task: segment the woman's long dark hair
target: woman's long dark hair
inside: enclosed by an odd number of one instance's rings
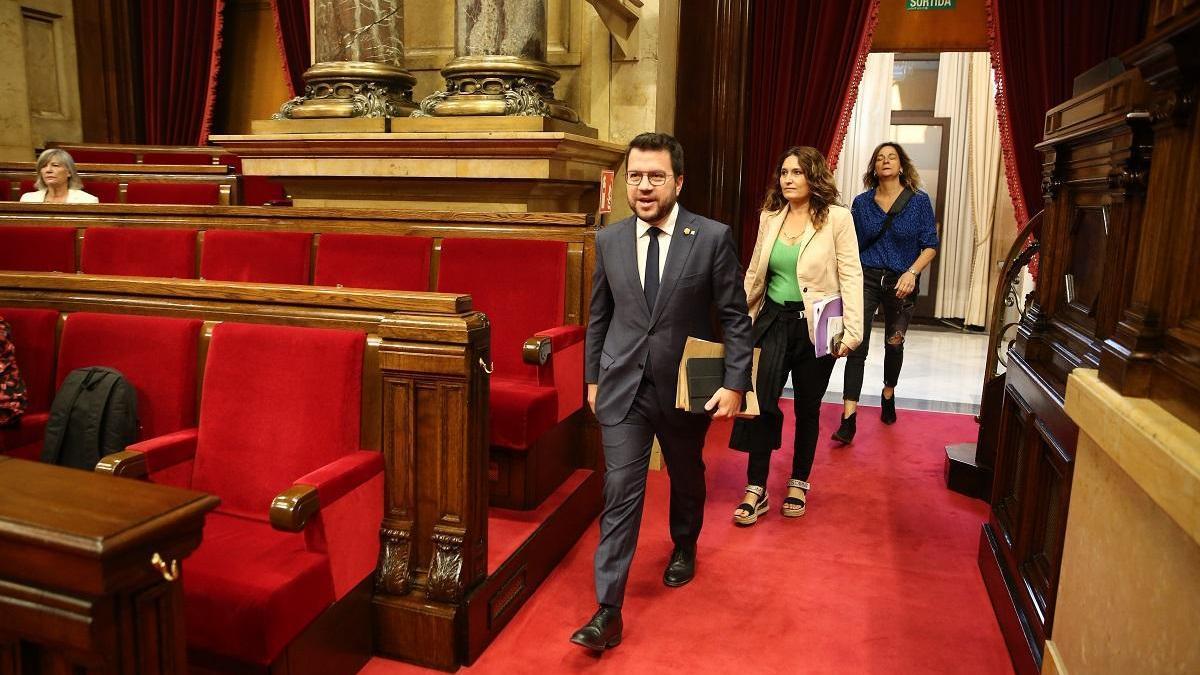
[[[878,145],[872,153],[869,159],[866,171],[863,176],[863,184],[866,189],[878,188],[879,180],[875,174],[874,167],[875,161],[882,149],[889,146],[895,149],[900,161],[901,171],[899,177],[902,186],[907,188],[914,192],[921,186],[921,180],[919,174],[905,150],[896,142],[887,141]]]
[[[766,212],[776,212],[784,208],[788,203],[779,186],[779,176],[784,163],[789,156],[795,156],[808,183],[810,194],[809,202],[813,217],[813,229],[820,229],[827,217],[830,206],[838,203],[839,193],[832,174],[823,155],[813,147],[805,146],[794,146],[785,151],[779,159],[773,182],[767,191],[761,209]]]

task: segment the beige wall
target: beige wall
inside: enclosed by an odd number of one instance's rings
[[[1042,672],[1059,674],[1200,673],[1200,641],[1196,640],[1200,603],[1200,434],[1147,399],[1124,398],[1099,381],[1096,371],[1079,369],[1070,376],[1065,410],[1080,427],[1053,633]]]
[[[77,141],[82,139],[72,0],[0,0],[0,54],[4,55],[5,66],[0,69],[0,160],[29,160],[35,147],[42,147],[46,141]]]

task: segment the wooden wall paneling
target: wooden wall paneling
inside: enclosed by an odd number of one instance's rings
[[[987,29],[986,0],[957,0],[953,9],[911,11],[906,9],[907,0],[881,0],[879,7],[879,16],[872,43],[872,51],[892,52],[989,51]]]
[[[1153,149],[1146,186],[1146,207],[1136,251],[1137,260],[1130,299],[1113,338],[1106,343],[1100,378],[1127,396],[1150,397],[1190,425],[1200,425],[1200,332],[1197,328],[1195,284],[1181,281],[1194,278],[1196,267],[1188,251],[1197,240],[1196,206],[1195,181],[1199,175],[1194,153],[1200,148],[1200,129],[1196,109],[1200,65],[1200,4],[1154,2],[1148,31],[1153,39],[1121,56],[1124,61],[1141,71],[1151,92],[1147,111],[1153,132]]]
[[[678,106],[675,119],[675,134],[685,150],[687,183],[681,200],[692,211],[728,224],[733,230],[735,241],[741,241],[741,178],[745,129],[746,90],[749,64],[748,49],[751,4],[749,0],[689,0],[680,7],[680,34],[688,37],[680,41],[676,89],[678,98],[688,104]]]
[[[73,0],[83,137],[84,142],[113,143],[135,143],[144,140],[144,107],[141,97],[141,61],[137,0]]]

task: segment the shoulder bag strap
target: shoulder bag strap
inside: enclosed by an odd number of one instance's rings
[[[904,188],[893,203],[887,212],[887,216],[879,232],[874,235],[866,244],[860,247],[860,255],[871,249],[890,229],[896,217],[902,212],[913,195],[913,191],[908,188]]]

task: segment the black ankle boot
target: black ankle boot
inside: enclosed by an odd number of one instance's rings
[[[856,433],[856,412],[847,417],[842,418],[839,429],[831,436],[832,440],[845,444],[851,443]]]
[[[881,421],[885,424],[889,425],[895,423],[897,419],[895,404],[895,397],[893,393],[893,398],[884,398],[881,394]]]

